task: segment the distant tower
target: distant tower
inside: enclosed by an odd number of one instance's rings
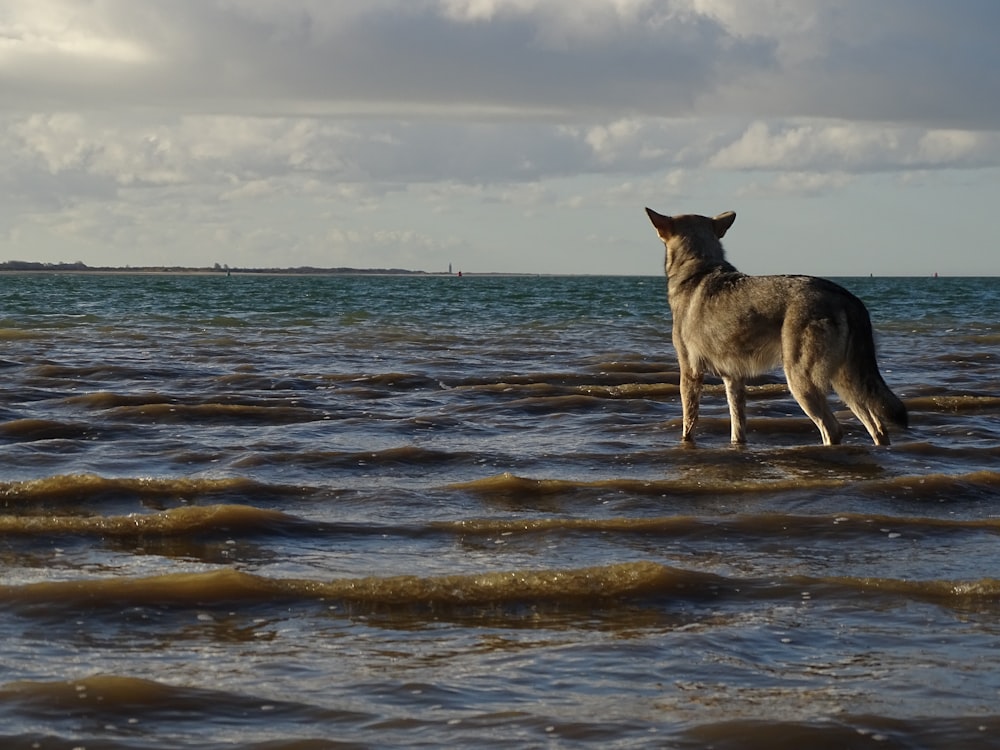
[[[452,273],[452,265],[453,264],[449,263],[448,272],[449,275],[453,274]]]

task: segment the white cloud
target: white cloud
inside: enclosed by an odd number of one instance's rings
[[[914,162],[927,168],[940,167],[981,167],[1000,163],[1000,134],[975,131],[947,130],[930,130],[923,133],[919,138]]]
[[[1000,134],[971,131],[923,129],[866,123],[816,121],[810,122],[772,122],[756,121],[751,123],[740,137],[719,150],[707,163],[714,168],[744,170],[834,170],[857,173],[914,169],[1000,166]]]

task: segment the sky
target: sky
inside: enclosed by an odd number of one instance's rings
[[[994,216],[1000,207],[1000,2],[989,0],[309,0],[0,0],[0,259],[119,266],[341,267],[480,272],[661,274],[664,252],[642,208],[666,214],[737,212],[737,220],[725,240],[729,261],[747,273],[804,273],[820,275],[1000,275]]]

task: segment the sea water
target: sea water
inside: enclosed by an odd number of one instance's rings
[[[875,447],[856,419],[834,400],[846,430],[844,445],[826,448],[775,372],[749,389],[747,447],[731,447],[724,392],[715,380],[705,390],[696,445],[681,445],[677,370],[663,279],[642,277],[358,276],[13,273],[0,277],[0,748],[142,748],[581,747],[619,748],[1000,747],[1000,279],[841,279],[871,309],[883,375],[910,410],[911,429],[892,431],[892,447]]]

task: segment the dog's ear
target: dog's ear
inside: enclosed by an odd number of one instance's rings
[[[723,238],[728,230],[735,221],[736,215],[734,211],[727,211],[716,216],[712,219],[714,230],[718,238]]]
[[[675,222],[671,217],[660,214],[647,207],[646,211],[652,223],[661,237],[667,237],[675,234]]]

